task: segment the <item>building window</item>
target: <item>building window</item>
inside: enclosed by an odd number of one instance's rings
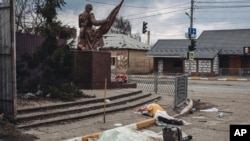
[[[115,63],[116,57],[111,57],[111,66],[115,66]]]

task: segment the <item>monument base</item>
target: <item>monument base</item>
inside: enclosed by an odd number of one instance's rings
[[[111,82],[111,53],[107,52],[97,51],[82,51],[76,50],[78,51],[73,51],[74,57],[74,64],[73,81],[74,85],[75,85],[81,89],[104,89],[105,87],[105,78],[106,80],[108,89],[117,88],[136,88],[136,84],[132,84],[119,82]]]

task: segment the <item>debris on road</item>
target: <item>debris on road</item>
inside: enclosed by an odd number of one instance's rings
[[[147,105],[145,105],[136,110],[136,113],[140,113],[144,115],[150,116],[156,119],[157,126],[158,125],[162,125],[162,124],[159,123],[164,123],[163,125],[167,124],[184,125],[186,125],[191,124],[181,119],[178,119],[174,117],[169,115],[166,110],[159,105],[160,104],[155,103],[151,103]],[[186,112],[187,111],[191,110],[189,109],[191,108],[184,108]],[[183,113],[181,114],[185,113],[185,112],[184,113],[182,109],[182,111]]]
[[[225,115],[221,112],[221,113],[218,114],[218,117],[221,118]]]
[[[220,111],[216,108],[212,108],[208,109],[200,110],[202,112],[216,112]]]

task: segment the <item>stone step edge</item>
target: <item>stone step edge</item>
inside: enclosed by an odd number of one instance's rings
[[[19,125],[15,126],[19,129],[24,129],[36,127],[48,124],[53,124],[67,121],[72,120],[70,121],[75,120],[86,118],[87,118],[100,115],[103,114],[103,111],[96,111],[98,112],[87,113],[80,116],[74,116],[67,118],[63,118],[59,120],[53,120],[45,122],[39,122],[31,124],[21,125]],[[130,104],[120,108],[119,107],[115,107],[113,110],[112,107],[110,107],[106,108],[106,112],[104,113],[109,113],[125,110],[127,109],[136,107],[153,101],[156,99],[160,99],[162,97],[157,95],[152,95],[152,97],[149,97],[146,101],[144,98],[142,102],[135,101],[131,106],[129,106]]]
[[[99,102],[103,102],[103,98],[92,98],[94,99],[90,98],[92,99],[85,99],[80,101],[74,102],[68,102],[60,104],[56,104],[43,106],[39,107],[31,108],[18,109],[17,112],[17,113],[28,112],[36,111],[40,110],[55,109],[59,107],[69,107],[73,105],[82,104],[87,104]],[[142,92],[142,90],[134,90],[136,91],[129,92],[125,92],[122,94],[117,95],[109,96],[106,98],[112,100],[117,99],[121,97],[125,97],[131,95],[138,94]]]
[[[64,110],[56,112],[51,112],[39,114],[36,114],[25,116],[25,113],[24,116],[17,116],[17,122],[23,122],[28,120],[32,120],[43,119],[54,117],[61,115],[71,114],[73,113],[82,112],[86,111],[85,112],[89,111],[89,109],[94,110],[98,109],[103,108],[103,101],[102,99],[102,103],[101,103],[97,105],[89,105],[81,108],[69,110]],[[139,99],[147,97],[151,95],[151,93],[142,93],[129,97],[124,97],[120,100],[116,102],[112,101],[112,103],[107,103],[107,107],[109,107],[119,105],[126,103],[130,101],[134,101]]]

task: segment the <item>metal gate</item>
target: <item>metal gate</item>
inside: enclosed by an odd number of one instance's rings
[[[15,44],[14,23],[14,6],[15,0],[1,0],[0,3],[0,113],[3,112],[6,117],[9,118],[14,119],[16,116],[16,86],[15,82],[16,78],[15,73],[15,62],[16,58],[15,53]]]
[[[178,108],[179,107],[186,102],[187,98],[188,77],[187,75],[179,75],[181,76],[176,76],[175,81],[175,94],[174,109]]]
[[[174,96],[174,109],[182,105],[187,99],[187,90],[188,80],[188,76],[184,74],[167,74],[159,73],[156,73],[152,74],[147,74],[149,75],[141,74],[127,74],[128,76],[128,82],[131,83],[136,83],[138,88],[142,89],[144,91],[149,92],[153,92],[157,93],[166,94]]]

